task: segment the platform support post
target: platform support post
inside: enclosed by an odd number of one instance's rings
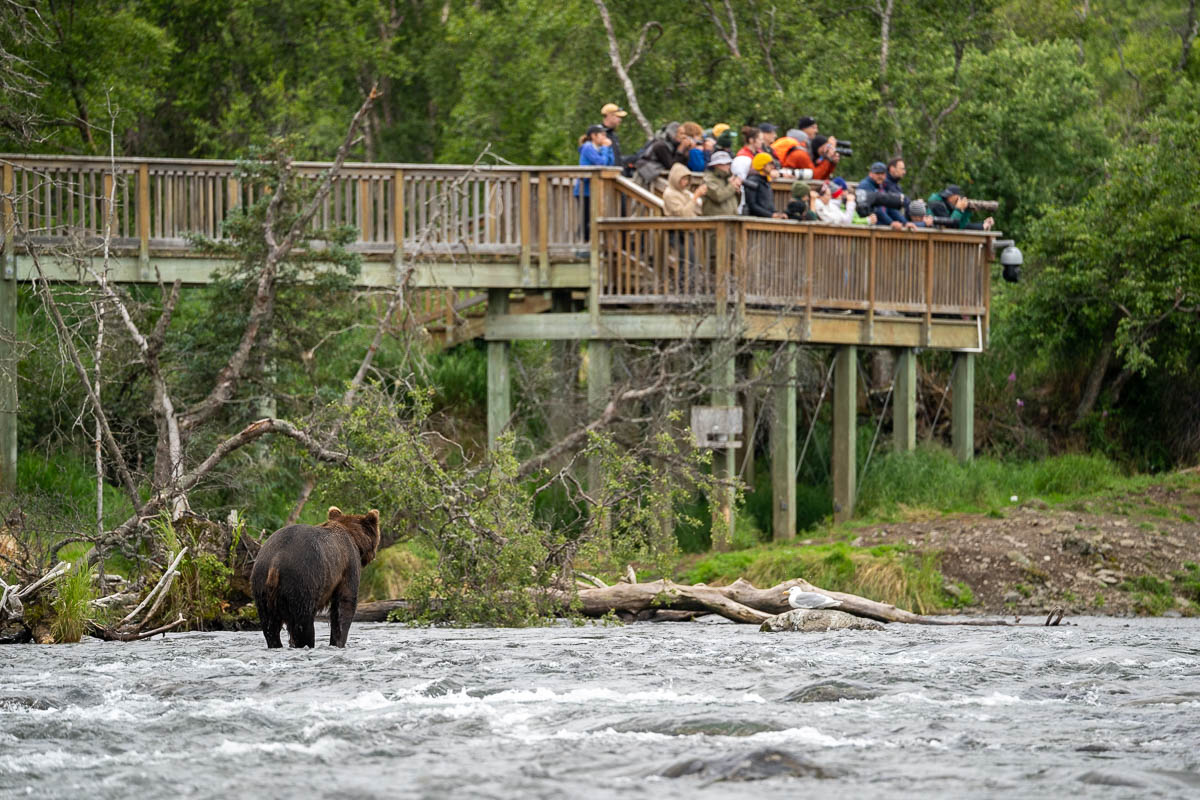
[[[832,458],[834,520],[840,522],[853,517],[856,486],[857,347],[853,346],[837,347],[835,354],[833,404],[834,408]]]
[[[793,539],[796,532],[796,488],[797,430],[796,345],[788,342],[785,346],[777,383],[774,389],[770,432],[773,520],[773,540]]]
[[[916,432],[916,354],[914,348],[901,348],[898,353],[894,376],[893,430],[894,436],[894,447],[897,452],[909,452],[915,450]]]
[[[487,341],[487,413],[488,447],[494,450],[498,438],[507,425],[511,415],[511,378],[509,362],[509,353],[510,343],[506,341]],[[508,289],[488,289],[487,316],[492,319],[507,315],[509,303]]]
[[[974,451],[974,380],[975,353],[955,353],[954,358],[955,364],[952,385],[952,444],[954,453],[961,463],[967,463],[973,459]]]

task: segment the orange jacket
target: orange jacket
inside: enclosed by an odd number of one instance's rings
[[[793,169],[808,169],[813,170],[813,180],[824,180],[832,174],[837,165],[827,160],[822,160],[819,165],[814,165],[807,147],[799,142],[794,138],[785,136],[777,139],[771,145],[776,157],[784,168]]]

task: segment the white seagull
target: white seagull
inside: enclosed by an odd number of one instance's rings
[[[793,586],[788,593],[788,603],[795,609],[821,609],[832,608],[842,605],[841,601],[816,592],[806,592],[797,586]]]

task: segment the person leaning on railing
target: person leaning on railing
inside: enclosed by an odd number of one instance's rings
[[[611,166],[615,163],[612,145],[604,125],[592,125],[579,141],[579,166]],[[578,179],[574,188],[575,196],[581,201],[582,237],[586,242],[590,237],[590,178]]]
[[[778,174],[774,167],[773,159],[769,154],[761,152],[753,156],[751,163],[751,170],[744,184],[745,209],[744,213],[749,216],[768,218],[787,218],[786,213],[776,211],[774,207],[773,191],[770,186],[771,182]]]
[[[957,185],[951,184],[940,192],[936,192],[930,195],[927,202],[929,211],[936,217],[950,218],[951,223],[949,227],[961,229],[981,230],[990,231],[994,224],[994,218],[988,217],[981,223],[972,223],[971,218],[971,212],[968,199]]]
[[[926,202],[920,199],[915,199],[911,201],[908,209],[910,222],[915,226],[919,228],[933,228],[935,224],[933,215],[929,214]]]
[[[847,190],[844,180],[838,179],[824,181],[811,202],[812,208],[821,221],[833,224],[851,224],[854,220],[856,209],[856,203],[855,196]]]
[[[797,221],[819,221],[819,217],[810,207],[815,195],[810,189],[808,183],[804,181],[797,180],[793,184],[791,191],[792,200],[787,205],[785,214],[787,218]]]
[[[736,215],[742,181],[730,173],[732,160],[728,151],[718,150],[710,158],[709,165],[704,174],[704,182],[706,189],[701,208],[701,216]]]
[[[671,167],[668,177],[668,185],[663,194],[664,215],[672,217],[694,217],[700,215],[703,199],[708,190],[707,184],[701,184],[694,192],[690,190],[691,173],[687,166],[680,164],[676,164]]]

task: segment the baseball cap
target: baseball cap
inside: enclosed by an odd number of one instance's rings
[[[625,117],[628,113],[616,104],[612,103],[607,103],[601,108],[600,112],[602,116],[605,115],[614,114],[620,117]]]
[[[869,169],[869,173],[885,173],[887,169],[886,165],[882,162],[876,162],[872,163]]]

